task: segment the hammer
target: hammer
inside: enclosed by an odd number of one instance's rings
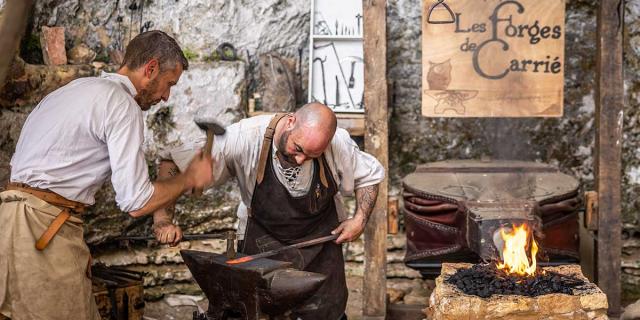
[[[207,136],[205,145],[203,151],[202,156],[211,155],[212,148],[214,139],[214,135],[223,135],[227,130],[220,124],[214,121],[208,120],[209,121],[201,120],[195,120],[195,122],[199,128],[206,131]],[[203,191],[202,189],[196,188],[193,192],[195,196],[201,196]]]

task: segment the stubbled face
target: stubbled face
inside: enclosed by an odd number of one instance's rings
[[[162,101],[166,101],[169,99],[171,87],[177,83],[182,73],[182,66],[176,63],[176,67],[172,70],[167,70],[161,73],[159,68],[149,71],[147,80],[142,89],[140,89],[134,98],[144,112],[150,108],[150,107]]]
[[[332,137],[326,133],[301,126],[296,128],[293,124],[288,123],[287,125],[292,127],[285,129],[277,143],[278,149],[278,155],[281,162],[285,165],[290,167],[302,165],[306,161],[320,157],[328,145]]]

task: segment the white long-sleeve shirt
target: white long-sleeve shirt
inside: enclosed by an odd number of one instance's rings
[[[68,199],[91,205],[95,202],[94,195],[110,175],[116,194],[116,201],[121,210],[128,212],[137,210],[144,206],[155,191],[148,175],[148,169],[142,148],[144,124],[142,110],[134,99],[137,90],[126,76],[104,73],[99,77],[92,77],[77,79],[47,95],[29,115],[22,129],[11,163],[11,181],[25,183],[33,187],[48,189]]]
[[[224,135],[216,136],[212,150],[213,164],[214,186],[219,186],[231,178],[235,177],[239,186],[242,200],[237,212],[239,220],[238,225],[238,238],[243,239],[247,218],[247,210],[250,206],[256,181],[258,160],[262,146],[264,134],[272,116],[265,115],[245,119],[229,126]],[[339,189],[335,199],[339,217],[341,221],[348,217],[343,207],[341,195],[347,196],[352,195],[355,189],[378,184],[384,179],[385,172],[383,167],[377,159],[369,154],[362,152],[351,138],[346,130],[338,128],[330,144],[324,153],[328,164]],[[173,160],[183,172],[196,151],[203,146],[203,141],[181,145],[163,156]],[[304,179],[310,179],[313,171],[302,168],[300,178],[302,182],[298,185],[307,185]],[[304,166],[311,166],[313,161],[306,161]],[[283,177],[278,176],[281,182]]]

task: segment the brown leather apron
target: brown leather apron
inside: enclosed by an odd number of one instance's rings
[[[306,195],[294,198],[279,181],[274,171],[271,154],[272,139],[276,124],[285,115],[276,115],[270,124],[265,135],[258,168],[258,176],[252,199],[250,214],[241,251],[246,254],[253,254],[278,248],[287,245],[327,235],[339,225],[334,197],[338,189],[323,155],[319,158],[313,160],[314,172],[310,189]],[[345,280],[344,261],[341,246],[333,242],[326,243],[301,249],[290,250],[272,257],[272,259],[292,262],[297,269],[324,274],[328,277],[317,293],[292,313],[291,318],[328,320],[341,318],[345,311],[348,293]]]
[[[78,214],[85,208],[83,204],[68,200],[48,190],[33,188],[23,184],[13,183],[5,191],[0,193],[0,314],[15,320],[46,319],[54,320],[83,319],[99,320],[100,316],[92,292],[92,284],[86,272],[90,265],[90,252],[83,240],[83,232],[82,221]]]

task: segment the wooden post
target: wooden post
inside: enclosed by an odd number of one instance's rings
[[[0,54],[0,88],[2,88],[9,69],[14,58],[25,29],[30,12],[33,4],[33,0],[10,0],[6,2],[0,23],[0,46],[4,50]]]
[[[597,266],[596,278],[598,286],[607,294],[609,305],[609,314],[614,315],[620,314],[621,308],[621,286],[620,281],[621,261],[621,153],[623,114],[623,39],[622,32],[624,23],[623,18],[623,0],[599,0],[597,39],[597,80],[596,101],[596,190],[598,194],[598,224],[596,260]]]
[[[366,109],[365,120],[365,150],[376,157],[388,170],[388,105],[386,69],[386,0],[363,0],[364,32],[364,64],[365,84],[364,104]],[[366,227],[364,235],[365,247],[365,262],[363,296],[363,319],[384,319],[386,314],[386,251],[388,179],[380,183],[378,198],[371,217]]]

